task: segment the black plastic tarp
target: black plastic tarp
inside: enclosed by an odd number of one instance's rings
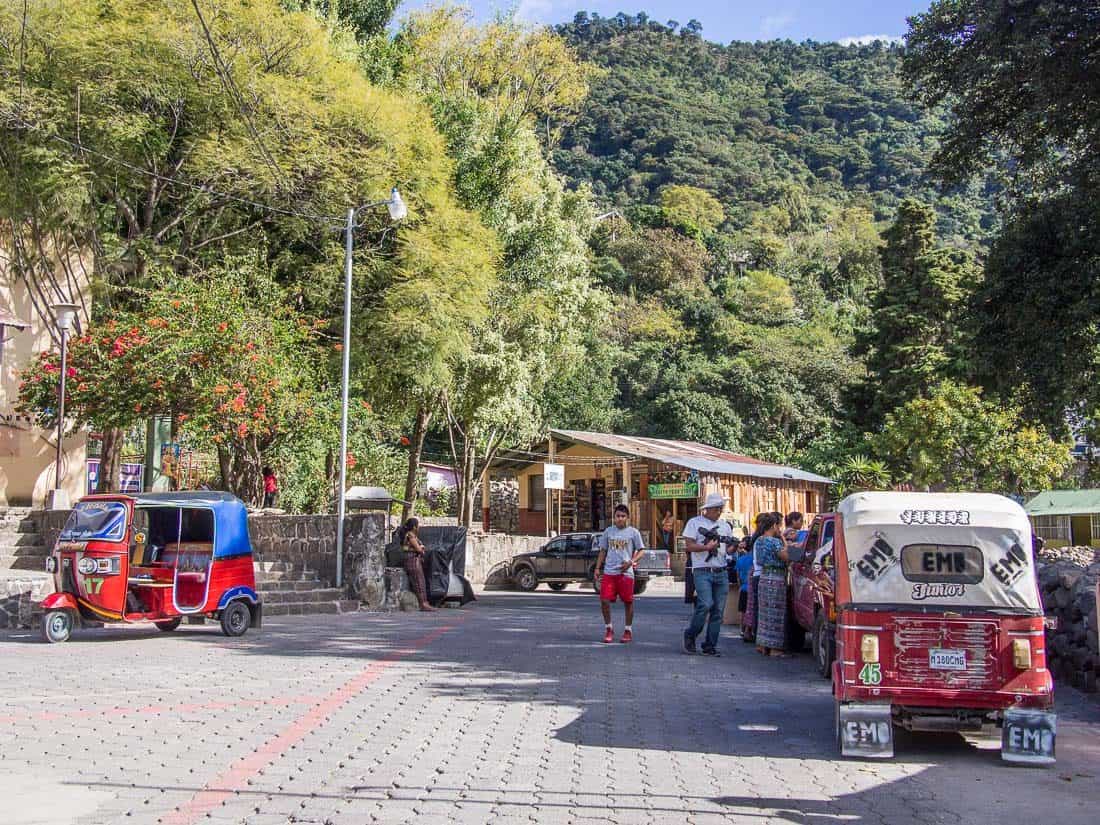
[[[464,576],[466,555],[467,528],[456,526],[422,526],[417,533],[426,550],[424,569],[429,601],[435,605],[447,599],[449,593],[462,604],[476,599],[472,586]],[[402,566],[403,555],[395,540],[386,548],[387,566]],[[457,580],[452,588],[452,575]]]

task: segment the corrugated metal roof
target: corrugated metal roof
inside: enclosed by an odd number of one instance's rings
[[[701,473],[748,476],[761,478],[797,480],[828,484],[833,483],[830,479],[796,468],[775,464],[695,442],[555,429],[550,434],[557,438],[606,450],[626,457],[648,459],[696,470]]]
[[[1088,489],[1084,490],[1054,490],[1041,492],[1026,503],[1025,510],[1029,515],[1080,515],[1096,513],[1100,513],[1100,489]]]

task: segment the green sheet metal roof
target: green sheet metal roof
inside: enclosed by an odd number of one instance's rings
[[[1030,516],[1053,515],[1078,515],[1100,513],[1100,489],[1088,489],[1086,490],[1059,490],[1043,491],[1028,501],[1024,508]]]

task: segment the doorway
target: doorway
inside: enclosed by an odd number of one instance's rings
[[[1092,537],[1091,532],[1091,515],[1071,516],[1071,544],[1075,546],[1090,546]]]

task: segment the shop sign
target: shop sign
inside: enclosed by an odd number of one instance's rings
[[[697,481],[678,483],[649,483],[648,491],[650,499],[673,499],[698,498],[699,485]]]
[[[563,490],[565,485],[565,472],[564,465],[546,463],[543,465],[544,489],[549,490]]]

